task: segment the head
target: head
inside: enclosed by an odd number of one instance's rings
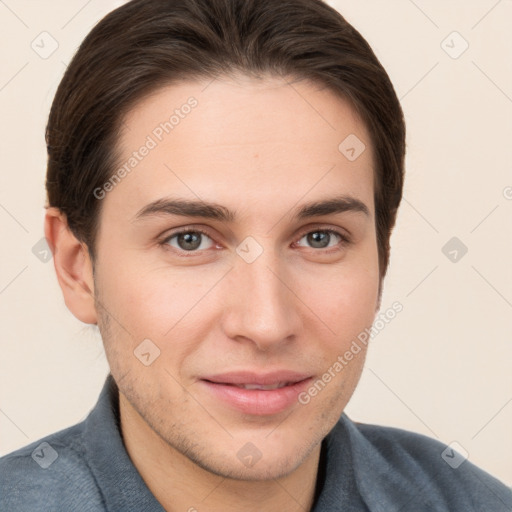
[[[406,130],[401,109],[389,78],[365,40],[341,15],[320,0],[134,0],[107,15],[87,36],[69,66],[55,96],[47,128],[48,159],[46,236],[54,249],[57,274],[69,309],[83,322],[99,325],[112,375],[119,385],[121,401],[169,447],[210,472],[238,478],[274,478],[295,470],[334,425],[355,389],[364,364],[365,347],[307,403],[286,403],[286,395],[305,390],[330,369],[362,331],[370,326],[378,309],[389,259],[390,239],[402,193]],[[298,382],[275,396],[263,390],[250,406],[227,385],[255,381],[274,384],[275,380]],[[256,446],[262,457],[252,468],[241,463],[240,448]]]

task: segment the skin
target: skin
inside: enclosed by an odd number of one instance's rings
[[[194,95],[199,103],[102,201],[94,270],[86,248],[68,231],[65,219],[54,207],[47,210],[44,232],[54,250],[55,267],[67,306],[78,319],[99,326],[111,372],[119,387],[122,436],[130,457],[152,492],[167,511],[284,511],[309,510],[313,502],[321,441],[334,426],[353,393],[364,365],[364,349],[306,405],[298,403],[277,415],[246,415],[219,400],[201,385],[201,377],[233,370],[267,371],[286,368],[320,378],[347,349],[360,332],[371,326],[379,305],[379,276],[373,193],[373,151],[367,130],[350,105],[327,89],[306,81],[290,83],[281,78],[255,79],[241,76],[206,82],[190,81],[166,87],[139,102],[127,115],[119,141],[120,161],[124,163],[162,121]],[[216,202],[237,213],[234,222],[160,215],[136,219],[136,213],[153,200],[168,197]],[[369,216],[353,211],[300,220],[293,217],[294,209],[307,202],[342,194],[350,195],[367,205]],[[191,258],[177,256],[187,252],[177,236],[165,242],[175,228],[199,228],[209,232]],[[338,149],[339,143],[352,133],[366,143],[366,150],[352,163]],[[160,350],[160,355],[147,367],[133,353],[143,339],[150,339]],[[250,235],[264,251],[249,264],[235,250]],[[305,235],[332,228],[351,238],[346,245],[335,234],[320,248]],[[257,447],[262,459],[247,468],[236,455],[248,441]]]

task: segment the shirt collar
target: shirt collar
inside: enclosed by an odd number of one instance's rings
[[[350,436],[347,428],[350,421],[344,413],[340,420],[322,442],[322,449],[317,479],[317,498],[311,512],[336,512],[340,510],[347,510],[365,512],[369,510],[361,496],[354,470],[354,463]]]
[[[133,464],[125,448],[122,440],[119,419],[119,398],[117,385],[109,372],[96,405],[86,419],[84,432],[88,463],[102,493],[106,508],[110,512],[118,512],[130,510],[143,510],[147,512],[165,512],[163,508],[152,494]]]
[[[435,503],[431,498],[437,494],[434,483],[428,477],[418,478],[422,471],[407,453],[398,453],[398,448],[394,443],[384,439],[378,446],[362,433],[359,427],[343,413],[335,428],[343,428],[352,456],[351,463],[355,480],[362,498],[371,512],[387,512],[391,510],[404,511],[413,509],[418,512],[424,512],[434,510],[439,510],[439,503]]]

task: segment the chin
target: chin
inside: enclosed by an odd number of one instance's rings
[[[285,477],[294,472],[306,459],[308,454],[306,454],[302,457],[283,455],[284,456],[274,455],[271,459],[263,460],[263,457],[250,467],[245,465],[236,458],[232,461],[227,461],[225,457],[221,460],[212,458],[205,460],[200,458],[192,459],[194,463],[203,469],[213,474],[226,478],[234,480],[253,481],[266,481],[273,480]]]
[[[288,443],[284,440],[280,440],[279,444],[266,441],[261,438],[247,442],[237,436],[228,443],[213,447],[209,444],[189,446],[189,450],[184,450],[179,446],[173,446],[196,465],[208,472],[228,479],[250,481],[264,481],[273,480],[285,477],[291,474],[305,462],[319,445],[322,439],[310,439],[306,443],[303,437],[299,439],[288,438]]]

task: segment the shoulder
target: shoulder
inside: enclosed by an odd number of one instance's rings
[[[94,512],[104,510],[100,493],[87,463],[86,450],[83,440],[83,422],[45,437],[0,458],[0,510],[8,512],[13,511],[18,512],[80,510]]]
[[[397,428],[353,422],[344,415],[341,421],[350,434],[353,456],[353,461],[362,492],[366,492],[376,496],[382,494],[405,506],[409,499],[409,508],[415,502],[415,510],[475,511],[486,510],[486,512],[512,511],[512,491],[498,480],[470,462],[463,451],[424,435]],[[423,509],[417,502],[424,503]]]

